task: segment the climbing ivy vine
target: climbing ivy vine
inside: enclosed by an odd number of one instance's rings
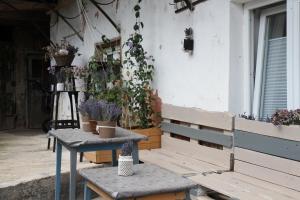
[[[151,117],[153,112],[151,106],[151,97],[150,97],[152,90],[151,84],[152,84],[154,69],[154,64],[153,66],[154,59],[152,56],[148,56],[142,45],[143,40],[143,36],[140,31],[145,27],[140,17],[141,12],[141,8],[140,4],[143,0],[138,0],[136,5],[134,6],[134,10],[136,21],[133,27],[133,32],[123,46],[127,47],[125,54],[125,58],[123,62],[123,65],[126,70],[127,79],[125,79],[125,89],[126,87],[125,103],[128,107],[128,112],[130,113],[129,120],[136,121],[137,125],[142,128],[147,128],[152,126]]]

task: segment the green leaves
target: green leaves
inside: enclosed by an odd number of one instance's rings
[[[128,39],[123,46],[128,48],[125,52],[125,58],[123,62],[125,68],[126,67],[128,78],[125,82],[125,87],[124,91],[126,91],[127,105],[126,106],[130,113],[131,121],[137,120],[138,125],[142,128],[147,128],[152,125],[151,122],[151,116],[153,112],[151,106],[151,94],[152,90],[151,85],[153,79],[154,67],[150,62],[154,61],[153,56],[146,56],[147,53],[144,49],[142,43],[143,37],[139,32],[141,28],[144,28],[144,24],[140,20],[141,8],[139,4],[142,0],[138,0],[138,4],[134,6],[135,16],[137,20],[133,27],[134,33],[130,35]]]
[[[139,11],[141,8],[138,4],[134,6],[134,10],[137,11]]]
[[[136,12],[135,15],[136,18],[139,18],[140,16],[140,12]]]
[[[133,28],[135,31],[139,30],[139,25],[136,23],[133,27]]]

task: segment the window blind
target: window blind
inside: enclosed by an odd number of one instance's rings
[[[286,41],[286,36],[281,38],[269,39],[266,46],[265,57],[265,67],[263,84],[261,114],[261,118],[267,119],[267,117],[271,117],[274,112],[278,109],[287,109],[287,74]]]

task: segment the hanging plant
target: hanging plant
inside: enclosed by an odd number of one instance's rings
[[[138,0],[137,4],[134,7],[136,21],[133,27],[133,33],[129,37],[123,46],[127,47],[127,50],[125,52],[125,58],[123,63],[124,68],[126,69],[127,79],[125,77],[125,85],[126,91],[124,99],[126,108],[125,111],[126,118],[130,121],[135,121],[139,127],[143,128],[147,128],[152,126],[151,116],[153,112],[151,106],[151,95],[152,89],[151,85],[153,79],[154,67],[152,63],[154,60],[152,56],[148,56],[142,45],[143,37],[140,31],[145,27],[140,17],[141,6],[140,6],[141,0]]]

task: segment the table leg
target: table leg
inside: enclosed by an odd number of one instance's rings
[[[62,150],[62,146],[60,142],[57,142],[56,155],[56,169],[55,186],[55,200],[60,200],[61,183],[61,164]]]
[[[138,149],[138,143],[137,142],[133,142],[133,153],[132,151],[133,163],[135,164],[139,164],[139,160]]]
[[[190,191],[188,189],[186,192],[186,200],[191,200],[190,193]]]
[[[117,164],[117,160],[116,149],[113,149],[112,152],[112,166],[117,166],[118,162]]]
[[[77,152],[74,150],[70,150],[70,174],[69,197],[70,200],[75,200],[76,198],[76,177],[77,173],[76,169],[77,159]]]

